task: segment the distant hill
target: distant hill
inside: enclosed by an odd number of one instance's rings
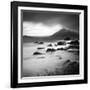
[[[51,37],[52,39],[56,38],[54,39],[63,39],[67,37],[68,37],[72,39],[78,39],[79,37],[79,36],[78,32],[73,31],[65,29],[60,30],[59,32],[57,32],[52,36]]]
[[[48,42],[49,41],[62,40],[66,38],[67,37],[68,37],[73,40],[74,39],[79,39],[79,33],[77,32],[66,29],[63,29],[57,32],[53,35],[48,37],[35,37],[27,36],[23,36],[23,41],[25,42],[29,42],[42,41],[47,41]]]

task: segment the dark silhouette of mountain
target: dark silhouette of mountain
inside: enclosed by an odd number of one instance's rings
[[[78,39],[79,37],[79,36],[78,32],[73,31],[65,29],[60,30],[59,32],[57,32],[52,36],[51,36],[54,40],[54,38],[57,39],[66,39],[64,38],[69,37],[71,39]]]
[[[72,40],[75,39],[79,39],[79,33],[77,32],[66,29],[63,28],[63,29],[55,33],[54,35],[46,37],[35,37],[27,36],[23,36],[23,41],[25,42],[29,42],[42,41],[48,41],[46,42],[50,41],[61,40],[63,40],[68,37]]]

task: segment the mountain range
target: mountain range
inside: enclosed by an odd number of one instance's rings
[[[79,39],[79,33],[72,30],[66,29],[64,28],[60,30],[51,36],[45,37],[35,37],[27,36],[23,36],[23,42],[29,42],[42,41],[46,41],[46,42],[59,40],[63,40],[68,37],[72,40],[75,39]]]

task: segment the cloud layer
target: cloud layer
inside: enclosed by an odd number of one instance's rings
[[[57,24],[50,26],[46,25],[41,22],[37,23],[31,22],[23,22],[23,35],[31,36],[36,37],[40,37],[51,36],[55,33],[59,31],[59,30],[63,28],[63,26],[59,24]]]

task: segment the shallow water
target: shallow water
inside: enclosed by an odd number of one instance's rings
[[[47,42],[43,44],[29,43],[24,43],[23,46],[23,55],[22,70],[22,77],[31,76],[44,76],[55,75],[74,74],[74,72],[71,72],[69,74],[66,70],[66,69],[70,63],[75,62],[79,63],[79,54],[76,52],[69,52],[66,50],[57,50],[54,52],[46,52],[47,48],[51,48],[47,46],[49,45],[48,44],[51,42],[47,43]],[[33,55],[34,51],[35,52],[37,51],[43,54],[40,55]],[[75,67],[73,68],[76,70],[75,73],[78,74],[79,72],[76,73],[77,70],[75,69],[79,69]],[[36,49],[39,47],[43,47],[43,49]],[[54,46],[52,47],[56,49],[57,48],[59,48],[55,46]],[[64,47],[62,46],[58,46],[60,47]],[[67,73],[65,73],[66,71]]]

